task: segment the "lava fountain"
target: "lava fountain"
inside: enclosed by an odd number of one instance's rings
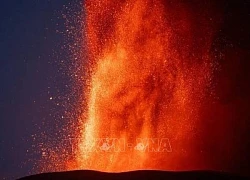
[[[88,100],[86,106],[87,110],[80,118],[80,138],[73,169],[91,169],[115,172],[142,169],[184,170],[201,168],[207,165],[197,156],[198,150],[195,143],[199,135],[200,115],[200,108],[207,91],[210,85],[213,71],[213,61],[210,55],[213,38],[216,27],[211,21],[216,16],[209,7],[213,5],[208,3],[205,9],[203,4],[198,1],[192,5],[181,1],[169,2],[158,0],[126,0],[122,1],[106,0],[87,0],[85,4],[86,22],[86,38],[88,50],[88,66],[90,74],[87,80],[89,85],[84,92]],[[112,145],[105,149],[97,149],[102,145]],[[135,148],[139,141],[142,146],[139,150]],[[154,145],[154,151],[150,151],[150,144]]]

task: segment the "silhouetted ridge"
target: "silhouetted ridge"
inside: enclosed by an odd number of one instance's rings
[[[179,172],[181,171],[175,172],[164,171],[148,170],[143,170],[126,172],[116,173],[109,173],[96,171],[86,170],[78,170],[76,171],[58,172],[38,174],[22,178],[19,180],[37,180],[48,179],[52,180],[56,179],[69,180],[74,180],[97,179],[102,179],[115,180],[122,179],[120,180],[131,179],[163,179],[172,180],[193,179],[220,179],[227,180],[250,179],[250,178],[245,177],[227,173],[216,172],[212,171],[187,171]]]

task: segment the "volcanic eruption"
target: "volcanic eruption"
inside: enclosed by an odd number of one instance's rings
[[[204,168],[208,165],[198,157],[200,152],[195,143],[200,135],[199,127],[201,123],[200,113],[203,100],[211,89],[211,83],[216,63],[211,55],[212,44],[218,23],[212,21],[219,16],[215,9],[212,2],[206,4],[206,7],[199,1],[191,5],[182,1],[142,0],[126,0],[122,1],[106,0],[87,0],[84,4],[86,19],[86,26],[84,31],[86,38],[89,75],[86,79],[88,85],[83,92],[88,102],[79,108],[86,109],[79,119],[80,132],[74,161],[69,163],[67,169],[92,169],[102,171],[116,172],[140,169],[183,170]],[[143,147],[149,147],[150,142],[154,144],[154,152]],[[92,150],[98,146],[105,148],[100,150]],[[117,150],[109,149],[109,145],[115,146]],[[97,143],[97,138],[102,141]],[[136,149],[137,144],[140,149]]]

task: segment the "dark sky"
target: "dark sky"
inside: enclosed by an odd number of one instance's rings
[[[0,179],[6,177],[11,179],[27,175],[29,172],[34,173],[35,171],[32,172],[33,162],[40,157],[32,151],[32,145],[36,144],[39,140],[34,139],[33,135],[41,138],[42,133],[50,134],[53,136],[59,127],[55,120],[60,120],[60,116],[65,109],[61,103],[62,99],[69,95],[69,91],[66,85],[69,85],[70,81],[67,75],[65,75],[63,67],[59,62],[63,61],[64,67],[70,60],[68,51],[62,48],[67,44],[64,32],[66,31],[65,20],[62,16],[66,6],[71,7],[70,3],[74,2],[69,0],[13,0],[9,1],[1,1],[0,10],[0,50],[1,54],[0,61],[0,139]],[[81,1],[73,1],[77,4]]]

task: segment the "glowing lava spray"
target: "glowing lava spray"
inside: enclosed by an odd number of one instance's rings
[[[123,171],[139,169],[157,169],[178,170],[202,167],[202,163],[195,158],[197,152],[195,144],[196,138],[199,134],[199,124],[200,108],[207,89],[209,87],[213,70],[213,63],[210,57],[210,53],[214,32],[214,23],[211,23],[211,13],[199,3],[193,6],[181,1],[169,2],[158,0],[126,0],[122,1],[106,0],[87,0],[85,4],[86,22],[86,36],[90,74],[87,80],[89,85],[84,92],[88,100],[86,106],[81,108],[87,108],[86,112],[79,118],[81,129],[74,169],[93,169],[103,171]],[[206,7],[212,5],[207,3]],[[136,148],[139,143],[140,147]]]

